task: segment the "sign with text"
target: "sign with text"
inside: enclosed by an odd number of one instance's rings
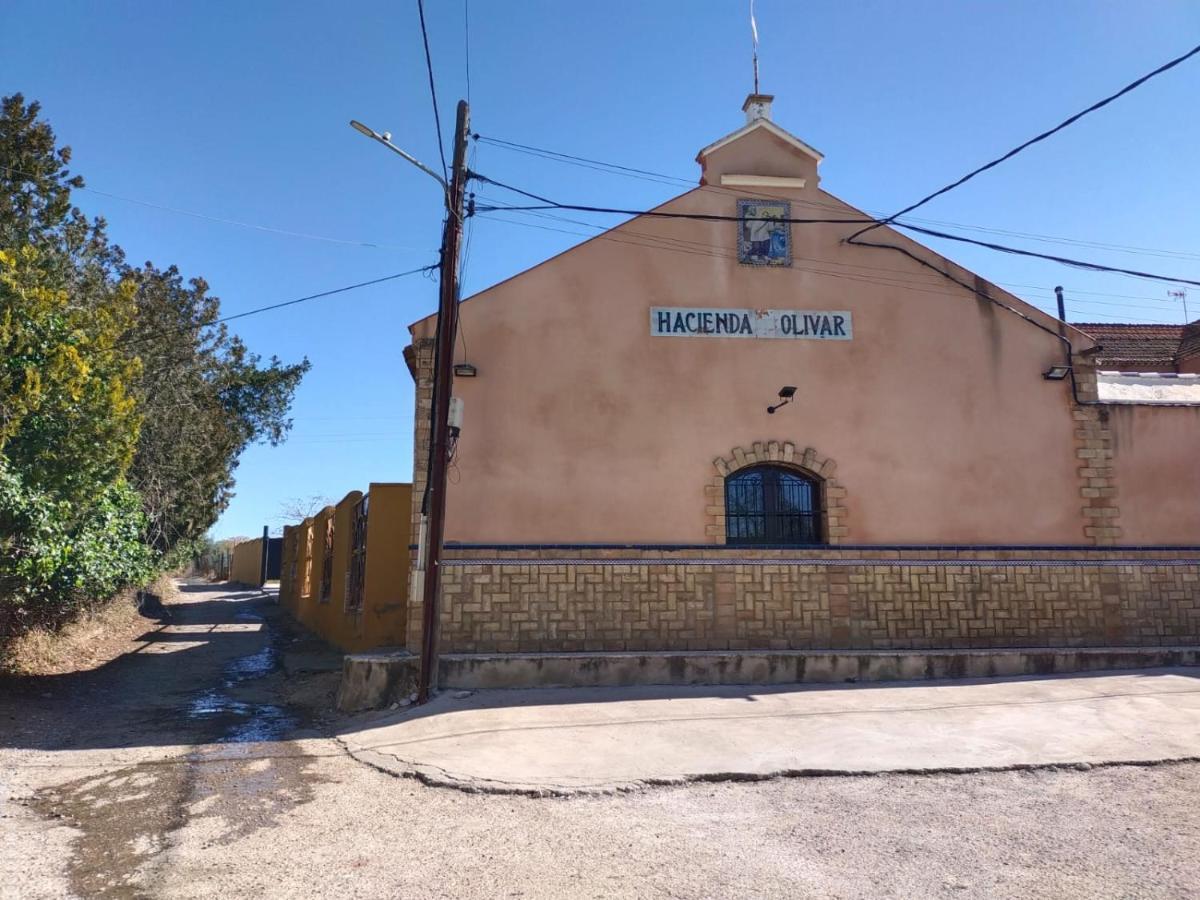
[[[852,340],[852,314],[847,311],[691,308],[669,307],[651,307],[650,312],[650,332],[652,336],[731,337],[773,339]]]

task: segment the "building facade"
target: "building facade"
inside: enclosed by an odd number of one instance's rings
[[[1098,371],[1104,339],[1053,318],[888,227],[863,239],[883,247],[846,243],[865,215],[820,188],[818,152],[770,121],[770,97],[748,99],[746,125],[700,151],[698,187],[467,300],[460,310],[475,376],[454,382],[465,411],[448,494],[442,649],[461,652],[684,649],[976,647],[1190,643],[1200,635],[1200,403],[1107,401]],[[428,448],[434,318],[415,322],[406,357],[416,385],[413,533],[418,534]],[[409,646],[416,649],[420,591],[409,591]]]

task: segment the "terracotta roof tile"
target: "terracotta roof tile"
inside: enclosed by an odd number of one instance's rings
[[[1180,360],[1189,359],[1200,356],[1200,320],[1191,323],[1184,328],[1178,355]]]
[[[1173,369],[1184,338],[1185,326],[1168,324],[1082,323],[1071,324],[1093,338],[1102,348],[1095,358],[1098,366],[1120,364],[1155,365],[1160,368]],[[1200,344],[1200,328],[1196,328],[1196,342]],[[1188,326],[1189,336],[1193,326]]]

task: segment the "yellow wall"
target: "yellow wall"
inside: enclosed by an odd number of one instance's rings
[[[405,642],[411,534],[411,503],[412,485],[403,483],[371,483],[370,488],[370,511],[368,519],[367,556],[364,603],[360,618],[363,639],[371,642],[367,646],[403,646]]]
[[[281,565],[280,604],[305,626],[342,650],[353,651],[404,645],[407,614],[411,501],[411,484],[373,483],[370,487],[367,539],[367,559],[362,608],[349,611],[346,606],[354,510],[364,494],[355,491],[301,524],[285,527]],[[322,579],[325,566],[324,541],[328,522],[333,521],[331,570],[328,595],[322,596]]]
[[[292,573],[292,567],[295,556],[294,546],[297,529],[292,526],[285,526],[283,530],[280,577],[279,600],[281,605],[295,616],[297,612],[295,589],[295,579]]]
[[[229,579],[231,581],[253,586],[262,586],[262,562],[263,542],[260,538],[236,544],[233,548]]]

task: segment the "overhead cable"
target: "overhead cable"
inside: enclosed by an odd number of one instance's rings
[[[847,242],[853,242],[854,238],[881,225],[892,223],[896,219],[955,189],[968,181],[1010,159],[1032,146],[1063,130],[1089,114],[1098,110],[1136,89],[1155,77],[1177,66],[1200,52],[1200,44],[1185,53],[1171,60],[1123,87],[1119,90],[1064,120],[1057,125],[1041,133],[910,205],[851,236]]]
[[[973,245],[1001,252],[1046,260],[1077,268],[1128,275],[1134,277],[1191,285],[1200,286],[1200,280],[1195,280],[1169,276],[1112,266],[1032,251],[975,239],[909,224],[893,222],[892,226],[926,235]],[[855,240],[852,245],[861,246],[876,246],[885,247],[889,245],[868,244]]]
[[[727,221],[732,222],[765,221],[793,224],[854,224],[864,222],[883,223],[876,219],[769,217],[733,216],[716,214],[676,213],[659,210],[635,210],[559,203],[550,199],[472,172],[473,178],[539,201],[544,205],[506,206],[477,206],[479,212],[502,211],[531,211],[557,209],[620,215],[703,221]],[[1200,286],[1200,281],[1112,266],[1032,251],[964,237],[900,222],[892,222],[890,226],[928,235],[979,246],[996,251],[1037,258],[1091,271],[1107,272],[1172,283]],[[852,245],[891,249],[891,245],[853,241]],[[855,233],[861,236],[865,229]],[[845,241],[851,243],[852,236]]]
[[[444,180],[448,183],[450,179],[444,146],[442,129],[430,49],[424,9],[423,0],[417,0],[418,9],[430,90],[437,134],[438,147],[443,169]]]
[[[704,184],[697,185],[696,180],[616,164],[476,134],[477,141],[528,155],[615,175],[741,197],[757,197],[767,199],[784,199],[807,206],[836,210],[844,210],[844,205],[822,202],[806,198],[785,198],[780,195],[753,191],[743,188],[734,189]],[[923,224],[1005,235],[1035,242],[1078,245],[1091,248],[1138,255],[1160,256],[1165,258],[1200,259],[1200,253],[1186,251],[1106,243],[1052,235],[917,217],[906,220]],[[882,214],[866,209],[867,214],[879,219]]]
[[[192,323],[173,329],[182,332],[197,328],[211,327],[235,320],[282,308],[379,284],[420,273],[434,271],[439,268],[438,263],[422,267],[297,298],[248,310],[219,318],[211,322],[198,324]],[[126,341],[116,341],[114,346],[129,346],[156,339],[158,335],[149,335]]]

